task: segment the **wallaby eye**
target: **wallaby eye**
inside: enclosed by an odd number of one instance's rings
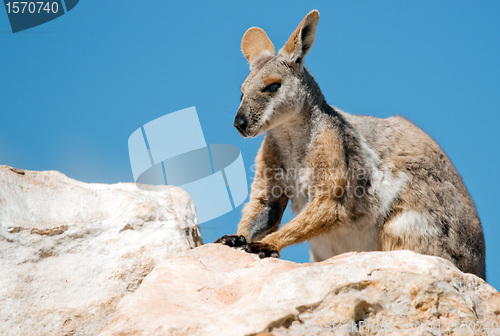
[[[240,99],[240,101],[242,101],[244,94],[242,92]]]
[[[270,84],[263,89],[262,92],[269,92],[273,93],[277,92],[277,90],[281,87],[281,83],[274,83]]]

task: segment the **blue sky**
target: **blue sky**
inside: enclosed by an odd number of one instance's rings
[[[239,86],[248,73],[248,66],[239,49],[242,35],[250,26],[259,26],[266,30],[278,50],[306,13],[315,8],[321,13],[315,45],[304,61],[316,78],[329,103],[351,113],[384,117],[399,114],[410,119],[436,139],[455,164],[476,203],[486,235],[488,281],[500,289],[498,209],[500,122],[500,1],[369,1],[273,2],[266,1],[238,2],[103,1],[98,2],[82,0],[72,11],[53,21],[25,32],[11,33],[5,9],[0,10],[0,163],[29,170],[58,170],[81,181],[112,183],[133,181],[128,155],[127,139],[136,128],[164,114],[195,105],[208,143],[229,143],[241,148],[251,183],[250,169],[262,138],[242,139],[232,125],[240,99]],[[241,208],[202,225],[203,237],[207,243],[223,234],[235,232]],[[308,261],[308,247],[303,245],[285,249],[283,258],[299,261]],[[285,220],[292,216],[288,211]]]

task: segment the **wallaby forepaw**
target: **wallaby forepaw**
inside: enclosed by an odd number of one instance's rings
[[[279,253],[274,247],[270,245],[257,242],[255,243],[248,243],[244,248],[246,252],[251,253],[256,253],[258,254],[260,258],[266,258],[268,257],[279,258]]]
[[[216,240],[215,243],[219,243],[232,247],[239,247],[243,246],[247,244],[245,237],[241,235],[224,235],[224,236]]]

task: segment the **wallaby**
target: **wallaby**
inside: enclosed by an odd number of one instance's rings
[[[405,118],[398,116],[385,119],[348,114],[328,104],[315,80],[304,65],[304,58],[314,43],[319,12],[313,9],[304,19],[276,56],[273,44],[262,29],[254,27],[245,32],[241,45],[242,51],[250,65],[250,73],[241,86],[242,99],[233,124],[243,137],[254,137],[267,132],[256,158],[256,172],[248,203],[244,206],[242,218],[236,235],[227,235],[216,241],[231,246],[243,246],[248,253],[259,253],[259,257],[279,257],[279,253],[284,247],[307,240],[310,244],[312,261],[321,261],[338,254],[350,251],[385,251],[406,249],[451,260],[460,270],[485,278],[485,246],[482,228],[473,202],[461,178],[445,153],[431,137]],[[282,215],[289,200],[297,216],[279,229]]]

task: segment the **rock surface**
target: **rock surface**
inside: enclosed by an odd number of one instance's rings
[[[60,173],[51,171],[41,172],[25,171],[5,166],[0,167],[0,335],[95,335],[105,324],[123,296],[136,290],[144,278],[161,260],[201,244],[194,206],[185,192],[177,188],[163,187],[160,192],[139,190],[135,184],[87,184],[73,180]]]
[[[495,329],[500,323],[500,293],[476,276],[463,273],[448,261],[440,258],[421,255],[410,251],[351,253],[334,257],[321,263],[301,264],[275,259],[259,259],[245,252],[217,244],[208,244],[164,261],[147,276],[137,291],[125,298],[100,336],[149,335],[389,335],[500,335],[500,329]]]

